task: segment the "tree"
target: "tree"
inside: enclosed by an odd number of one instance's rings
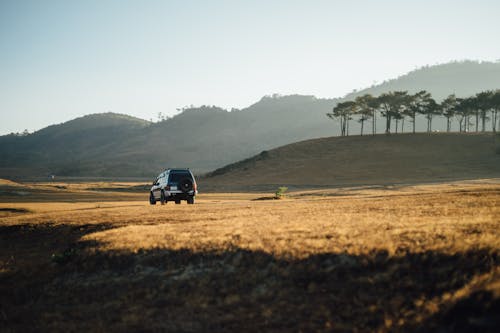
[[[457,109],[457,107],[460,102],[460,100],[456,98],[455,94],[451,94],[441,103],[441,107],[442,113],[445,117],[447,120],[447,127],[446,131],[450,133],[451,127],[451,120],[453,116],[455,116]]]
[[[413,95],[409,95],[406,101],[407,101],[406,107],[404,111],[406,115],[407,115],[411,118],[412,126],[412,132],[415,133],[416,127],[416,114],[424,114],[426,106],[430,101],[431,97],[431,94],[424,90],[422,90]]]
[[[404,110],[406,109],[403,105],[403,107],[400,111],[395,113],[393,116],[393,117],[395,121],[395,132],[396,134],[398,133],[399,123],[400,119],[404,125]]]
[[[467,97],[469,98],[457,99],[458,103],[456,109],[456,115],[459,121],[459,126],[460,132],[468,132],[470,128],[470,116],[472,115],[475,102],[473,97]]]
[[[339,103],[333,108],[332,113],[328,113],[326,114],[329,118],[334,119],[339,118],[340,122],[341,136],[348,136],[349,134],[348,129],[349,131],[349,120],[353,119],[351,117],[355,112],[357,107],[355,102],[351,101],[346,101],[348,102],[343,102]]]
[[[497,127],[497,119],[500,121],[498,114],[500,111],[500,90],[496,90],[491,96],[491,110],[492,130],[494,132],[496,132]]]
[[[479,131],[479,122],[483,123],[480,130],[485,133],[487,120],[492,120],[492,131],[496,132],[500,124],[500,89],[493,91],[483,91],[467,98],[457,98],[453,93],[440,103],[436,102],[428,91],[422,90],[413,95],[409,95],[406,91],[395,91],[384,93],[377,97],[367,94],[358,97],[353,101],[348,101],[338,104],[328,116],[333,119],[340,118],[341,136],[349,135],[349,122],[354,114],[359,116],[358,121],[361,125],[360,132],[363,136],[366,121],[372,118],[372,135],[376,134],[376,118],[377,110],[386,120],[385,133],[390,134],[393,121],[395,121],[395,133],[399,132],[399,123],[401,123],[401,132],[404,132],[405,119],[410,116],[414,134],[416,130],[416,119],[418,114],[422,114],[427,121],[427,132],[432,132],[433,120],[436,116],[443,115],[446,119],[446,131],[450,133],[453,118],[457,118],[460,132],[469,132],[474,124],[476,132]]]
[[[158,112],[157,117],[158,120],[156,121],[160,122],[164,121],[168,119],[168,116],[167,115],[162,113],[163,112]]]
[[[491,91],[485,91],[477,94],[476,93],[475,100],[477,109],[479,110],[479,114],[481,119],[482,125],[481,131],[485,133],[486,127],[486,123],[488,111],[490,111],[493,107],[493,102],[492,98],[495,92]],[[479,120],[476,115],[476,131],[478,131],[478,124]]]
[[[380,108],[382,116],[386,118],[386,126],[385,133],[390,135],[391,123],[393,118],[397,119],[397,120],[401,119],[401,115],[403,111],[408,100],[408,95],[406,91],[397,91],[385,93],[381,95],[377,98],[377,102]]]
[[[356,97],[355,101],[357,108],[357,114],[361,116],[358,121],[361,123],[361,136],[363,135],[364,123],[367,120],[371,117],[372,119],[372,135],[376,134],[376,109],[377,107],[376,98],[369,94],[365,94],[365,95]]]
[[[427,120],[427,132],[431,132],[432,130],[432,122],[433,118],[435,115],[439,115],[441,114],[441,110],[440,106],[433,98],[429,97],[424,102],[423,106],[422,111],[424,115]]]

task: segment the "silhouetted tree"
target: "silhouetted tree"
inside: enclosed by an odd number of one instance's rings
[[[441,110],[440,106],[433,98],[429,97],[424,102],[423,106],[422,111],[424,115],[427,120],[427,132],[431,132],[432,130],[432,121],[435,115],[439,115],[441,114]]]
[[[366,94],[362,96],[358,96],[355,100],[357,107],[357,113],[360,117],[358,121],[361,123],[361,136],[363,135],[364,123],[367,120],[371,117],[372,119],[372,135],[374,135],[376,131],[376,111],[377,105],[376,98],[369,94]]]
[[[381,113],[386,119],[386,126],[385,133],[390,135],[391,123],[393,118],[400,119],[402,113],[408,100],[408,95],[406,91],[397,91],[381,94],[377,99]]]
[[[500,122],[498,115],[500,112],[500,90],[496,90],[491,96],[491,105],[492,109],[491,110],[492,130],[494,132],[496,132],[497,126],[497,120]]]
[[[494,92],[492,91],[486,91],[476,94],[475,99],[477,109],[478,109],[482,124],[481,131],[485,133],[486,127],[486,123],[488,111],[492,110],[493,106],[493,101],[492,96],[493,98]],[[476,116],[476,121],[478,124],[478,120]],[[477,123],[476,125],[476,132],[477,130]]]
[[[407,100],[407,104],[405,110],[404,109],[405,114],[411,118],[412,126],[412,132],[415,133],[416,127],[416,114],[424,114],[426,106],[430,101],[431,97],[431,94],[424,90],[422,90],[413,95],[408,96]]]
[[[456,110],[457,116],[458,114],[460,128],[460,132],[469,132],[470,130],[470,117],[472,116],[475,106],[476,102],[474,97],[470,97],[461,99],[457,106]]]
[[[339,103],[333,108],[332,113],[327,113],[327,116],[332,119],[338,118],[340,120],[341,136],[349,136],[349,122],[352,118],[351,116],[355,113],[356,107],[356,103],[352,101],[343,102]]]
[[[455,115],[457,109],[457,105],[461,102],[458,100],[454,94],[450,94],[441,104],[441,108],[443,116],[446,118],[447,122],[447,126],[446,131],[450,133],[451,127],[451,120]]]
[[[372,134],[376,134],[376,115],[378,110],[386,120],[385,134],[391,134],[392,120],[395,120],[395,133],[399,132],[399,124],[401,120],[401,132],[404,132],[405,118],[410,117],[414,134],[416,130],[416,114],[422,114],[427,121],[427,132],[432,132],[433,120],[436,116],[443,115],[446,119],[446,131],[450,133],[452,121],[454,117],[458,120],[459,132],[469,132],[474,124],[475,130],[479,132],[479,120],[482,122],[481,131],[486,132],[486,122],[491,119],[493,133],[497,130],[500,120],[498,116],[500,112],[500,90],[492,91],[483,91],[467,98],[457,98],[453,93],[440,103],[436,102],[428,91],[422,90],[413,95],[409,95],[406,91],[400,91],[388,92],[376,97],[369,94],[359,96],[353,101],[348,101],[338,104],[328,116],[333,119],[340,118],[341,136],[349,135],[349,122],[354,114],[360,117],[357,121],[361,124],[360,135],[364,134],[364,123],[372,117]],[[475,115],[475,123],[471,118]]]
[[[475,132],[478,132],[479,130],[479,121],[480,111],[479,98],[478,100],[477,96],[472,96],[470,101],[471,110],[475,117]]]

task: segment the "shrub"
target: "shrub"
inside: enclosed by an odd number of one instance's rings
[[[279,187],[275,193],[275,199],[281,199],[285,197],[285,193],[288,189],[288,187]]]

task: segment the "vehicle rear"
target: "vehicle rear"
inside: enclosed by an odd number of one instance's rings
[[[180,203],[181,200],[186,200],[188,204],[193,204],[197,193],[197,185],[195,179],[193,175],[189,169],[171,169],[169,172],[167,185],[165,188],[165,196],[167,201],[175,201],[175,203]]]
[[[173,201],[177,204],[181,204],[181,200],[186,200],[188,204],[194,204],[197,193],[197,185],[193,175],[189,169],[167,169],[158,176],[152,185],[150,193],[150,204],[155,205],[157,201],[160,201],[162,205],[169,201]]]

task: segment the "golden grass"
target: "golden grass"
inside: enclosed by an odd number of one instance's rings
[[[441,192],[425,194],[417,192],[399,195],[347,196],[340,198],[312,198],[265,202],[233,202],[229,207],[227,203],[202,202],[193,209],[187,206],[149,207],[138,206],[122,211],[109,212],[113,221],[120,220],[121,227],[95,234],[87,235],[84,239],[98,241],[103,249],[136,251],[140,249],[162,248],[177,249],[185,248],[196,251],[223,250],[233,246],[254,251],[262,251],[275,255],[289,255],[295,257],[302,257],[313,254],[335,252],[358,254],[374,250],[386,250],[392,255],[398,252],[437,250],[452,253],[478,244],[493,248],[499,246],[500,187],[487,188],[470,189],[468,194],[452,192],[445,195]],[[143,217],[141,223],[133,222],[139,214]]]
[[[101,223],[105,222],[114,228],[108,231],[86,235],[83,239],[99,241],[99,249],[136,251],[140,249],[162,248],[177,249],[184,248],[197,251],[204,251],[208,249],[224,250],[229,246],[235,246],[245,249],[262,251],[275,255],[287,255],[302,257],[312,254],[334,252],[357,254],[373,250],[385,250],[392,254],[402,251],[415,251],[438,250],[448,252],[459,251],[475,245],[488,246],[494,248],[499,246],[500,184],[465,183],[458,184],[410,186],[392,189],[383,188],[322,190],[291,193],[286,200],[274,201],[257,201],[263,194],[212,194],[200,195],[196,205],[192,206],[172,204],[151,206],[145,201],[134,201],[77,203],[16,203],[0,204],[0,207],[25,208],[33,213],[28,216],[24,214],[3,221],[3,225],[24,224],[29,217],[29,224],[45,223],[70,225]]]
[[[112,288],[113,284],[132,293],[152,287],[146,280],[154,278],[155,283],[187,283],[193,291],[180,292],[169,289],[168,296],[182,303],[184,311],[216,311],[201,321],[206,325],[223,322],[235,329],[244,327],[253,310],[259,320],[276,320],[274,326],[255,326],[256,330],[275,327],[277,331],[298,328],[326,331],[330,328],[381,331],[440,326],[454,310],[454,306],[480,292],[491,292],[497,305],[500,297],[500,180],[490,180],[416,186],[349,188],[294,192],[282,200],[254,200],[266,194],[200,194],[196,205],[173,204],[150,206],[147,201],[51,203],[0,203],[0,209],[13,209],[0,217],[1,228],[13,233],[2,242],[0,275],[15,277],[22,272],[33,272],[34,267],[50,264],[50,256],[56,252],[64,263],[66,254],[71,265],[73,252],[67,252],[68,247],[78,249],[75,270],[93,279],[95,288]],[[124,287],[140,273],[113,269],[113,260],[127,261],[130,256],[133,267],[139,267],[145,285]],[[120,296],[119,309],[126,309],[130,323],[141,323],[140,318],[130,319],[142,312]],[[304,322],[296,322],[290,327],[285,316],[278,315],[282,307],[297,311]],[[222,286],[227,274],[240,274],[237,279],[253,286],[251,293],[230,279],[235,286]],[[47,283],[59,277],[64,290],[72,290],[57,266]],[[340,302],[349,308],[351,315],[336,315],[330,307]],[[345,291],[335,297],[328,276]],[[229,291],[220,293],[204,290],[214,283]],[[226,318],[221,313],[229,303],[236,316]],[[148,302],[153,295],[138,296],[142,305],[152,311]],[[110,328],[110,318],[95,319],[95,324]],[[189,331],[190,326],[171,319],[175,328]],[[303,309],[293,301],[296,293],[309,307]],[[303,311],[313,312],[320,322],[309,322]],[[38,227],[44,228],[40,240],[29,233]],[[90,312],[91,305],[85,303],[72,305],[76,312],[80,306]],[[146,312],[145,317],[159,321],[158,313]],[[148,263],[157,256],[165,259],[156,265]],[[165,327],[154,324],[139,327],[156,329]],[[72,328],[63,318],[61,327]],[[334,275],[345,271],[345,278]],[[358,319],[357,312],[363,313],[364,319]],[[222,303],[211,303],[213,297]],[[42,317],[37,323],[47,324]],[[28,211],[16,213],[15,208]],[[110,282],[108,287],[101,286],[106,281]],[[76,283],[68,276],[68,283]],[[88,327],[93,329],[91,317]],[[212,316],[223,316],[216,320]]]

